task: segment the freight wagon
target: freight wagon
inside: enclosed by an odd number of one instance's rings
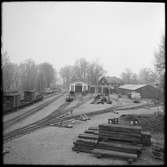
[[[3,97],[3,113],[6,114],[13,111],[17,111],[16,110],[32,104],[39,101],[43,100],[43,96],[40,94],[34,91],[24,91],[24,99],[21,99],[21,94],[16,91],[14,92],[4,92]]]

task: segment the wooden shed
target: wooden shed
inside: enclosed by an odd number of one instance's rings
[[[148,98],[157,99],[161,97],[161,95],[160,90],[150,85],[144,84],[125,84],[127,85],[123,85],[119,87],[118,92],[122,94],[128,95],[129,93],[136,92],[140,93],[141,97],[144,98]]]
[[[81,93],[88,92],[88,84],[83,82],[73,82],[75,83],[71,83],[69,89],[70,92]]]

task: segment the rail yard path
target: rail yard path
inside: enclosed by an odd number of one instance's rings
[[[13,125],[18,124],[20,122],[21,122],[31,116],[37,113],[41,110],[47,108],[50,104],[55,102],[56,101],[62,96],[64,95],[57,95],[44,101],[39,103],[26,108],[25,110],[21,110],[20,112],[20,110],[14,113],[9,115],[7,120],[7,117],[6,119],[7,115],[6,117],[4,117],[3,121],[3,125],[4,131],[9,128]],[[10,120],[9,118],[10,116]]]
[[[54,123],[56,121],[60,121],[59,117],[63,115],[64,114],[68,114],[68,112],[70,112],[84,103],[92,97],[89,96],[87,97],[86,97],[80,101],[75,105],[70,107],[67,109],[65,109],[67,106],[71,104],[72,103],[66,102],[62,104],[55,110],[55,108],[53,111],[53,105],[52,108],[51,113],[46,115],[41,119],[40,120],[38,116],[38,121],[34,121],[33,119],[33,123],[30,124],[30,123],[29,119],[26,123],[27,125],[20,127],[18,124],[19,128],[15,126],[14,129],[10,129],[10,131],[5,131],[4,136],[4,142],[5,142],[16,137],[18,137],[22,135],[24,135],[31,132],[35,130],[43,127],[49,124],[49,122],[53,121],[54,119]],[[34,118],[36,118],[35,115]],[[60,102],[59,103],[60,105]]]

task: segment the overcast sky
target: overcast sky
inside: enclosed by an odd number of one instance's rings
[[[83,57],[89,61],[93,61],[97,60],[104,68],[108,72],[107,75],[118,76],[127,68],[129,68],[134,72],[138,73],[141,68],[146,67],[153,68],[154,58],[154,53],[158,48],[162,35],[165,34],[165,5],[162,3],[153,3],[105,2],[21,2],[11,2],[7,3],[3,3],[2,14],[2,34],[3,48],[7,51],[11,61],[16,63],[20,63],[29,58],[33,59],[38,64],[44,62],[49,62],[55,67],[57,71],[64,65],[72,65],[78,58]]]

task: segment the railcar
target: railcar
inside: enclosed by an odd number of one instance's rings
[[[3,113],[6,114],[17,110],[18,109],[22,108],[37,102],[43,100],[43,96],[40,94],[34,91],[25,91],[24,94],[24,99],[21,99],[21,97],[20,93],[19,93],[15,91],[16,92],[4,92],[3,99]]]

